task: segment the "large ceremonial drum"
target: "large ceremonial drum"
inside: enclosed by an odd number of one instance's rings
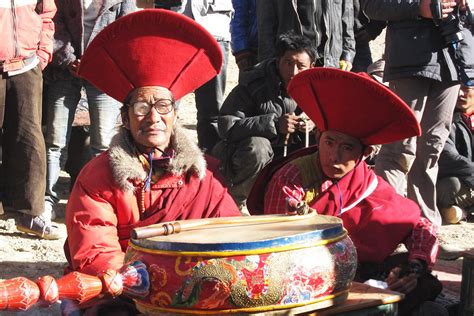
[[[126,262],[140,261],[146,264],[150,277],[150,291],[146,298],[136,300],[137,309],[146,314],[176,313],[195,314],[208,314],[258,312],[294,308],[309,304],[325,307],[330,306],[336,301],[345,299],[356,270],[357,261],[355,248],[338,218],[318,215],[300,220],[269,222],[249,224],[206,225],[205,229],[196,228],[173,235],[131,240],[126,255]]]

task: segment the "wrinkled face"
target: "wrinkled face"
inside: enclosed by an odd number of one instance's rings
[[[363,153],[363,146],[358,139],[342,133],[334,131],[326,131],[321,134],[319,142],[319,157],[323,173],[329,178],[334,179],[340,179],[355,168],[355,167],[360,160]]]
[[[127,113],[122,114],[124,125],[130,132],[139,149],[144,152],[148,152],[153,148],[158,148],[164,150],[168,147],[172,133],[177,117],[176,111],[174,105],[172,93],[167,89],[162,87],[153,86],[138,88],[132,92]],[[158,112],[167,113],[162,115]],[[169,107],[171,101],[173,106]]]
[[[278,61],[278,67],[280,75],[286,87],[291,79],[297,74],[305,70],[313,67],[310,57],[306,52],[287,51]]]

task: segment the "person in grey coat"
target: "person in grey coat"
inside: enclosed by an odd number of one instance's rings
[[[45,138],[47,155],[47,178],[45,202],[45,212],[54,216],[53,205],[59,201],[56,186],[60,172],[67,159],[67,148],[69,141],[76,108],[81,97],[81,91],[84,87],[89,107],[90,123],[90,137],[91,157],[99,154],[107,149],[111,139],[115,132],[116,123],[119,116],[120,103],[77,76],[77,72],[82,54],[87,46],[102,29],[119,18],[136,10],[135,0],[55,0],[58,10],[54,20],[55,26],[53,60],[46,70],[45,76],[48,84],[46,100],[47,114],[47,125]]]
[[[258,57],[259,61],[269,58],[274,57],[276,41],[279,35],[289,31],[293,31],[308,38],[317,50],[316,66],[334,67],[349,71],[352,67],[352,63],[355,53],[355,45],[353,28],[354,24],[353,0],[324,0],[320,1],[306,0],[257,0],[258,49]]]
[[[300,72],[313,67],[316,55],[314,48],[307,38],[292,33],[287,33],[280,36],[276,46],[276,58],[270,58],[241,73],[239,83],[231,92],[225,101],[220,111],[218,120],[219,134],[222,140],[215,147],[212,154],[221,160],[220,168],[225,178],[231,194],[238,205],[245,211],[246,200],[255,179],[261,169],[274,158],[283,157],[286,146],[287,153],[305,146],[306,128],[311,131],[314,125],[298,107],[296,103],[286,92],[286,87],[293,76]]]
[[[443,29],[439,25],[439,19],[435,19],[430,9],[431,0],[412,1],[408,0],[393,1],[361,0],[361,8],[369,18],[388,22],[386,37],[384,81],[388,81],[391,89],[397,94],[412,108],[420,122],[422,129],[422,135],[391,144],[384,145],[376,159],[375,172],[387,181],[401,194],[405,194],[419,204],[425,217],[437,226],[441,225],[441,217],[436,204],[436,183],[438,171],[438,159],[448,136],[459,87],[459,78],[455,62],[459,59],[468,73],[472,71],[473,60],[464,59],[473,55],[472,36],[465,37],[456,53],[460,57],[454,60],[447,38],[442,35]],[[455,13],[456,2],[442,0],[442,14],[445,19],[451,14]],[[469,29],[461,31],[468,35]],[[463,50],[463,46],[467,46],[468,50]]]

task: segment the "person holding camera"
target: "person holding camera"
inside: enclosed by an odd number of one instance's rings
[[[408,197],[418,203],[426,217],[437,226],[441,225],[441,217],[436,204],[436,183],[438,171],[438,159],[449,134],[452,116],[459,90],[460,70],[468,73],[472,70],[474,63],[472,54],[466,54],[469,50],[458,50],[456,41],[462,40],[462,34],[470,30],[462,28],[460,16],[469,12],[464,0],[458,0],[459,4],[452,0],[421,0],[417,2],[406,0],[392,2],[372,0],[361,0],[361,7],[369,18],[388,21],[386,40],[384,81],[388,81],[390,88],[406,102],[414,112],[422,127],[422,136],[410,138],[383,146],[376,160],[376,173],[385,179],[401,194],[407,193]],[[472,48],[474,43],[470,42],[473,37],[467,37],[462,43]]]
[[[351,70],[355,52],[353,0],[330,1],[326,0],[317,1],[309,0],[257,0],[258,56],[259,62],[275,56],[277,38],[282,34],[291,31],[308,38],[316,49],[317,54],[315,66],[338,68],[347,71]]]

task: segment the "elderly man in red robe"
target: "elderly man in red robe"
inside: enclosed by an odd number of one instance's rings
[[[78,74],[109,95],[124,103],[121,110],[123,124],[108,150],[87,164],[78,177],[69,199],[66,212],[66,224],[68,235],[65,249],[70,269],[96,275],[107,269],[119,269],[122,265],[131,229],[160,222],[190,219],[241,215],[227,191],[206,166],[206,159],[193,140],[177,123],[177,100],[215,76],[221,68],[222,58],[219,46],[212,36],[194,21],[176,13],[159,10],[145,10],[131,14],[116,21],[103,30],[88,47],[82,59]]]
[[[420,216],[420,208],[412,201],[397,194],[392,187],[374,173],[363,160],[373,151],[371,145],[391,142],[420,134],[420,127],[413,113],[404,102],[384,86],[365,76],[333,69],[315,69],[298,74],[289,85],[288,91],[320,131],[318,138],[319,146],[297,152],[284,161],[277,162],[267,167],[256,183],[249,198],[249,210],[253,213],[284,213],[294,211],[293,205],[308,205],[321,214],[340,217],[357,249],[359,265],[357,280],[377,279],[385,281],[389,289],[406,293],[406,298],[400,305],[400,315],[409,315],[425,301],[432,300],[441,292],[442,284],[429,273],[434,263],[439,246],[434,227],[427,219]],[[263,210],[258,203],[262,196],[258,187],[271,178],[264,196]],[[401,242],[405,244],[409,252],[401,255],[391,256]],[[423,308],[429,305],[435,309],[430,301]]]

